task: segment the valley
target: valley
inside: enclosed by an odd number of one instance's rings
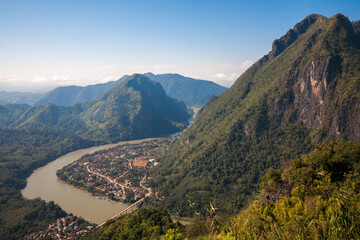
[[[360,22],[339,14],[328,17],[318,14],[309,14],[272,43],[271,50],[256,61],[248,60],[240,61],[240,56],[228,57],[226,50],[240,54],[234,44],[241,46],[239,37],[225,43],[219,32],[189,51],[189,42],[210,30],[202,27],[190,38],[185,34],[190,28],[176,28],[187,38],[166,39],[175,33],[153,34],[154,28],[145,24],[151,31],[142,31],[141,37],[135,40],[132,34],[123,35],[124,29],[120,29],[121,36],[97,33],[103,37],[110,36],[120,46],[127,41],[145,44],[152,43],[150,48],[165,47],[155,53],[138,45],[121,52],[126,58],[101,67],[96,57],[88,56],[95,63],[74,67],[93,76],[88,80],[75,75],[50,78],[56,88],[43,94],[0,91],[0,149],[0,240],[41,239],[213,240],[288,239],[360,239]],[[217,56],[215,61],[205,61],[203,66],[198,64],[197,54],[214,49],[221,42],[224,52],[210,53],[206,57]],[[164,52],[187,57],[165,64],[158,59]],[[225,88],[214,82],[196,79],[199,74],[213,80],[233,81],[231,87]],[[169,69],[175,69],[176,63],[193,78],[174,73],[164,73]],[[146,73],[125,74],[122,70],[115,70],[119,65],[132,71],[147,69]],[[129,13],[125,7],[108,16],[113,19]],[[159,12],[145,11],[152,14],[145,19],[150,23],[159,16]],[[105,64],[104,55],[120,53],[119,49],[108,49],[100,59]],[[74,79],[81,81],[92,81],[90,85],[71,85]],[[13,81],[25,81],[18,77],[7,77],[6,85]],[[177,53],[166,47],[169,42],[181,50]],[[280,28],[283,23],[278,22],[265,29]],[[130,59],[139,52],[149,56]],[[157,59],[156,64],[144,65],[150,59]],[[81,45],[90,44],[74,34],[74,39],[81,39]],[[51,72],[51,66],[58,66],[49,62],[49,66],[41,66]],[[171,17],[160,23],[165,24],[177,14],[171,13]],[[128,17],[126,23],[130,26],[135,19]],[[38,84],[45,80],[40,77],[35,77]],[[137,19],[143,19],[142,14],[134,14]],[[263,25],[258,31],[267,34]],[[222,31],[235,28],[222,26]],[[136,8],[136,13],[143,13],[141,8]],[[205,16],[200,14],[197,18],[206,20]],[[185,225],[177,220],[188,220]],[[54,60],[62,54],[53,54]],[[212,5],[216,10],[224,7]],[[234,31],[234,37],[241,36]],[[275,21],[272,16],[267,21]]]
[[[147,187],[147,178],[149,169],[158,164],[157,159],[164,155],[170,144],[176,139],[174,138],[166,138],[156,139],[139,143],[120,145],[116,147],[86,155],[74,162],[57,171],[57,176],[63,181],[76,187],[87,191],[96,196],[110,200],[128,203],[132,203],[144,197],[155,197],[156,193],[153,189]]]
[[[125,141],[114,144],[110,144],[77,150],[66,154],[51,162],[43,167],[36,170],[34,172],[27,180],[26,186],[21,193],[27,199],[36,199],[40,198],[48,202],[53,201],[68,213],[71,213],[77,216],[80,216],[87,221],[98,224],[110,218],[127,207],[125,204],[112,202],[95,197],[90,193],[65,183],[56,176],[57,171],[70,164],[78,160],[83,156],[89,154],[102,150],[125,144],[137,144],[150,139],[145,139],[143,140]]]

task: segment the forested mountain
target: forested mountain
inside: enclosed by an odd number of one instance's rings
[[[90,135],[92,138],[97,137],[101,138],[109,134],[109,139],[130,139],[142,138],[161,135],[178,131],[184,128],[188,125],[187,121],[191,115],[187,111],[186,105],[182,102],[168,97],[161,85],[140,74],[135,74],[110,91],[102,98],[80,114],[82,120],[89,128],[94,130]]]
[[[48,203],[39,199],[31,200],[25,200],[21,194],[20,190],[25,187],[27,178],[33,170],[71,151],[92,146],[106,141],[113,142],[123,139],[137,138],[155,136],[176,132],[188,125],[187,121],[190,116],[184,103],[168,97],[160,84],[153,81],[142,75],[133,75],[111,90],[99,100],[87,102],[67,107],[50,104],[29,108],[25,105],[0,105],[0,221],[1,225],[0,232],[0,239],[21,239],[27,234],[40,230],[58,218],[67,214],[52,202]]]
[[[67,107],[50,104],[29,108],[20,112],[6,106],[0,107],[0,118],[4,119],[5,126],[13,128],[25,127],[30,124],[40,123],[48,126],[73,132],[86,139],[114,142],[127,139],[132,139],[162,135],[178,131],[186,127],[188,118],[191,116],[187,111],[185,104],[167,96],[160,84],[153,81],[143,75],[135,74],[111,90],[98,100],[77,104]]]
[[[195,79],[187,77],[177,74],[159,74],[155,75],[151,73],[145,73],[145,75],[151,79],[160,83],[163,87],[167,94],[171,97],[184,101],[186,105],[191,106],[203,106],[213,95],[218,96],[224,92],[227,88],[210,81],[200,80]]]
[[[44,93],[40,93],[20,92],[14,92],[0,91],[0,104],[27,104],[32,105],[40,99],[46,94]]]
[[[126,75],[117,80],[102,84],[89,85],[84,87],[78,86],[68,86],[58,87],[53,90],[49,92],[35,103],[36,106],[43,105],[50,103],[61,106],[69,106],[74,104],[79,103],[85,102],[91,100],[96,100],[100,98],[107,92],[129,77],[130,76]]]
[[[256,191],[259,180],[269,168],[279,168],[287,164],[289,160],[309,152],[317,143],[335,139],[360,140],[360,41],[357,22],[351,23],[344,15],[338,14],[328,19],[319,15],[310,15],[279,39],[275,40],[271,51],[252,66],[224,93],[218,97],[213,97],[199,112],[193,124],[170,149],[162,159],[160,165],[152,171],[153,186],[159,190],[161,196],[166,196],[164,202],[167,208],[180,214],[191,215],[191,210],[185,195],[194,203],[194,207],[203,210],[211,197],[217,200],[222,211],[234,213],[247,204],[249,197]]]

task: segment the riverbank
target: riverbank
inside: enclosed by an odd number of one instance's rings
[[[48,202],[53,201],[59,205],[63,209],[67,212],[82,217],[86,220],[98,224],[110,218],[116,213],[121,212],[127,205],[97,198],[87,192],[67,184],[57,178],[56,174],[57,170],[79,159],[84,155],[93,153],[97,151],[125,144],[132,144],[139,143],[153,139],[154,138],[148,138],[146,139],[128,141],[124,141],[114,144],[109,144],[83,149],[68,153],[61,157],[34,171],[32,175],[27,180],[27,185],[21,192],[26,199],[33,199],[40,198]],[[194,112],[194,116],[189,121],[189,126],[191,125],[194,117],[199,109],[193,108]]]
[[[22,194],[25,198],[30,199],[40,198],[48,202],[53,201],[68,213],[72,213],[77,216],[83,217],[84,219],[94,223],[99,224],[112,217],[115,213],[119,212],[127,207],[126,205],[96,198],[89,193],[69,185],[58,179],[56,175],[57,170],[77,160],[83,155],[93,153],[97,151],[125,144],[134,144],[153,139],[151,137],[146,139],[128,141],[124,141],[114,144],[109,144],[83,149],[68,153],[52,162],[34,171],[32,175],[27,180],[27,186],[22,190]]]

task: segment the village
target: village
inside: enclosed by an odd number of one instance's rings
[[[109,149],[86,155],[73,163],[65,167],[57,172],[57,176],[62,180],[70,184],[87,191],[101,199],[112,201],[127,203],[132,203],[144,197],[153,196],[157,194],[150,188],[146,186],[147,176],[148,169],[160,163],[156,160],[163,155],[170,145],[174,138],[163,138],[155,139],[136,144],[130,144],[122,145]]]
[[[91,225],[82,219],[75,216],[70,215],[65,217],[57,219],[57,222],[49,225],[44,229],[38,232],[32,233],[24,237],[28,240],[47,239],[76,239],[89,233],[94,227],[94,225]]]

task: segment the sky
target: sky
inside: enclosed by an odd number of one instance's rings
[[[249,67],[261,57],[271,50],[272,42],[283,35],[298,22],[311,13],[315,13],[330,17],[340,12],[353,21],[360,20],[360,0],[328,0],[274,1],[207,0],[0,0],[0,91],[20,91],[41,92],[48,91],[58,86],[71,85],[85,85],[103,83],[117,79],[126,74],[151,72],[156,74],[167,73],[178,73],[182,75],[212,81],[228,87]]]

